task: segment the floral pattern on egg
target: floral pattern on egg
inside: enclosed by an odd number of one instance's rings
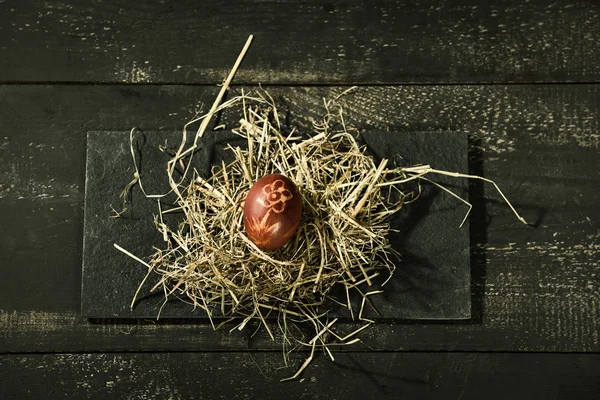
[[[277,174],[271,174],[263,177],[257,181],[248,193],[244,206],[244,224],[247,234],[251,241],[264,250],[275,250],[282,247],[292,238],[298,227],[302,212],[302,203],[300,194],[295,184],[287,177]]]

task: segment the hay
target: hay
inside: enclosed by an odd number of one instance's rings
[[[337,334],[327,316],[327,304],[338,304],[348,309],[351,316],[367,324],[373,322],[362,317],[368,296],[378,293],[392,275],[395,267],[390,257],[394,253],[387,239],[390,230],[388,219],[403,206],[406,196],[396,185],[407,178],[400,168],[388,168],[386,159],[377,164],[342,123],[342,111],[331,102],[326,105],[328,110],[322,122],[316,125],[310,136],[303,138],[294,131],[286,135],[282,133],[276,106],[264,91],[259,96],[243,95],[232,100],[228,106],[242,105],[244,116],[234,133],[245,140],[246,146],[226,146],[235,158],[233,162],[214,167],[210,177],[204,180],[196,170],[185,181],[171,175],[172,188],[177,197],[177,207],[160,211],[155,223],[165,242],[165,247],[157,250],[148,263],[134,257],[161,278],[153,290],[162,289],[166,299],[176,296],[204,311],[216,329],[215,316],[237,319],[236,327],[241,329],[252,319],[258,320],[275,341],[275,337],[267,320],[268,315],[276,311],[280,319],[284,340],[309,346],[326,345],[323,335],[331,332],[337,343],[355,343],[354,336]],[[247,238],[243,224],[243,204],[249,189],[261,176],[278,172],[292,179],[299,188],[303,202],[302,224],[292,241],[275,252],[264,252]],[[289,323],[307,323],[314,328],[314,335],[307,340],[289,337]],[[175,228],[164,222],[162,216],[174,212],[182,213],[182,222]],[[335,285],[341,286],[347,298],[339,299],[330,295]],[[381,274],[383,278],[378,290],[367,290]],[[360,309],[354,310],[352,296],[359,296]],[[184,171],[188,165],[179,165]]]
[[[204,311],[215,329],[233,321],[233,329],[242,329],[251,321],[258,321],[272,339],[280,337],[285,355],[289,346],[307,346],[311,354],[291,379],[296,378],[311,361],[317,348],[321,348],[333,360],[329,346],[353,344],[359,341],[357,334],[374,322],[362,316],[370,296],[380,293],[394,273],[396,255],[388,240],[390,217],[401,209],[406,202],[417,198],[419,193],[404,193],[400,187],[406,182],[426,179],[429,174],[443,174],[460,177],[488,179],[436,170],[427,165],[402,168],[389,166],[385,159],[377,163],[358,142],[359,133],[345,124],[343,111],[336,99],[324,102],[324,115],[307,135],[296,132],[285,133],[275,102],[266,91],[238,96],[219,106],[221,98],[235,72],[235,67],[208,114],[190,122],[184,129],[181,145],[167,166],[171,194],[176,195],[176,207],[164,210],[159,208],[154,224],[164,239],[164,248],[158,248],[147,262],[115,244],[119,250],[146,266],[147,274],[133,297],[132,308],[146,279],[153,273],[159,274],[159,281],[151,290],[161,290],[166,300],[176,297]],[[282,249],[265,253],[247,238],[243,224],[243,206],[247,192],[260,177],[272,173],[280,173],[290,178],[299,188],[303,202],[302,222],[294,238]],[[240,109],[241,119],[238,128],[231,130],[245,142],[245,146],[226,145],[234,161],[214,166],[209,177],[205,179],[191,167],[194,153],[211,117],[223,109]],[[339,333],[335,326],[337,318],[330,319],[329,310],[333,304],[346,309],[349,316],[357,321],[358,327],[354,332]],[[194,123],[201,123],[192,145],[186,148],[187,130]],[[164,215],[181,213],[181,222],[174,227],[164,222]],[[134,178],[125,193],[137,183],[144,191],[137,166]],[[307,337],[292,325],[310,326],[312,333]],[[268,322],[270,316],[276,317],[279,335],[273,332],[273,324]],[[470,203],[441,187],[468,205],[470,211]],[[160,199],[167,194],[146,196]]]
[[[150,263],[163,277],[160,284],[166,288],[169,282],[177,282],[166,294],[179,290],[196,307],[204,308],[210,318],[213,313],[212,305],[218,305],[221,314],[228,316],[262,317],[264,310],[276,310],[293,315],[308,317],[305,307],[322,306],[334,284],[340,283],[351,289],[363,281],[369,284],[382,269],[392,273],[395,265],[385,257],[390,248],[387,238],[389,230],[388,218],[401,208],[405,196],[388,177],[395,176],[398,182],[406,178],[399,169],[387,169],[385,159],[378,166],[345,128],[333,129],[331,115],[328,123],[315,127],[315,134],[304,140],[296,134],[283,135],[277,123],[279,119],[275,105],[264,97],[241,96],[236,101],[244,103],[244,117],[234,132],[247,142],[246,148],[227,146],[236,159],[232,163],[215,168],[210,178],[205,180],[195,171],[190,182],[175,188],[179,199],[176,211],[184,212],[184,221],[176,231],[157,219],[157,227],[166,239],[167,247],[157,252]],[[301,192],[304,208],[301,226],[292,241],[279,251],[265,253],[247,238],[242,221],[245,195],[261,176],[278,172],[293,180]],[[388,199],[395,195],[398,199],[392,203]]]

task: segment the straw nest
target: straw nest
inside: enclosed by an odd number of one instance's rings
[[[235,161],[214,167],[210,178],[204,179],[195,171],[190,178],[174,186],[178,201],[178,208],[164,212],[179,211],[183,213],[182,223],[174,229],[157,218],[156,226],[165,239],[166,247],[157,251],[149,264],[161,277],[167,295],[176,292],[195,306],[204,309],[211,320],[214,315],[241,318],[241,327],[250,319],[257,318],[264,322],[265,314],[275,311],[303,319],[312,319],[327,300],[341,302],[329,295],[334,285],[341,284],[349,296],[352,289],[359,292],[360,283],[371,285],[373,279],[383,271],[390,277],[395,267],[388,257],[391,251],[387,238],[390,216],[401,208],[406,197],[394,183],[403,178],[401,169],[387,169],[387,159],[376,164],[344,126],[341,112],[332,115],[329,109],[324,119],[306,138],[294,131],[283,135],[276,106],[265,96],[251,98],[245,96],[235,100],[244,102],[244,116],[234,133],[244,139],[245,146],[226,145]],[[301,226],[293,239],[281,249],[273,252],[264,252],[248,239],[243,224],[243,205],[248,191],[259,178],[272,173],[284,174],[299,187],[304,207]],[[351,302],[346,298],[342,303],[348,307]]]
[[[234,320],[234,328],[242,329],[250,321],[257,320],[273,339],[282,338],[284,349],[296,346],[310,346],[313,355],[316,347],[332,344],[351,344],[360,340],[354,336],[373,322],[362,315],[369,296],[379,293],[393,275],[397,255],[388,242],[389,220],[413,195],[401,192],[399,184],[415,175],[400,168],[390,168],[386,159],[377,162],[359,143],[359,133],[346,125],[342,109],[335,101],[326,101],[323,119],[313,123],[312,131],[303,133],[282,126],[275,103],[266,91],[253,95],[243,94],[224,103],[214,111],[237,108],[242,116],[238,127],[232,130],[244,142],[238,146],[226,145],[233,161],[213,166],[210,176],[204,177],[191,166],[199,136],[189,145],[187,129],[194,123],[205,122],[207,115],[191,121],[184,129],[181,145],[167,166],[171,193],[176,196],[176,206],[170,209],[159,209],[154,224],[165,240],[147,263],[116,245],[121,250],[148,267],[147,279],[152,273],[159,274],[159,282],[152,290],[163,290],[166,299],[177,297],[204,311],[215,329]],[[284,174],[296,184],[302,196],[303,210],[301,224],[292,240],[279,250],[266,253],[249,240],[243,225],[243,206],[248,191],[259,178],[272,173]],[[334,325],[337,318],[329,318],[331,306],[346,310],[347,316],[360,322],[354,332],[337,333]],[[175,225],[165,222],[165,214],[179,213],[179,223]],[[310,327],[313,333],[306,337],[306,330],[289,328],[298,324]],[[142,181],[138,172],[129,188]],[[134,297],[132,308],[144,283],[144,279]],[[281,331],[274,335],[272,326],[278,326]]]
[[[215,329],[228,323],[241,330],[251,321],[257,321],[273,339],[280,337],[284,350],[303,345],[311,349],[310,356],[292,378],[296,378],[312,359],[316,348],[321,348],[333,359],[329,346],[359,342],[357,334],[373,322],[362,315],[370,296],[380,293],[393,274],[398,259],[388,240],[390,217],[419,194],[402,192],[401,185],[412,180],[428,180],[427,175],[434,173],[461,177],[482,178],[436,170],[427,165],[410,167],[390,167],[387,160],[376,161],[360,143],[360,133],[346,125],[342,108],[333,100],[324,102],[324,117],[313,124],[312,131],[303,133],[282,126],[276,105],[267,92],[261,91],[254,95],[243,94],[226,102],[206,115],[190,122],[184,130],[181,145],[167,166],[171,193],[176,196],[176,207],[159,211],[154,224],[164,239],[164,247],[156,249],[148,263],[117,246],[121,250],[147,266],[149,275],[158,273],[159,281],[154,290],[163,290],[166,299],[177,297],[204,311]],[[270,252],[261,251],[247,236],[243,224],[243,206],[248,191],[259,178],[272,173],[284,174],[297,185],[302,196],[303,212],[301,224],[294,238],[281,249]],[[210,176],[204,178],[191,165],[200,135],[196,136],[192,145],[187,145],[187,127],[201,121],[205,129],[209,117],[220,110],[237,107],[242,117],[237,128],[232,130],[245,144],[240,146],[226,145],[233,161],[213,166]],[[348,316],[357,321],[357,328],[352,332],[339,332],[329,312],[332,306],[345,310]],[[174,226],[165,222],[164,215],[178,213],[180,222]],[[142,281],[132,303],[132,308],[144,283]],[[137,171],[133,183],[142,181]],[[311,328],[307,329],[290,329],[299,325]]]

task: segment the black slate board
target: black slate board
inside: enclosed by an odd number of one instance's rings
[[[119,210],[123,207],[119,195],[132,178],[134,171],[129,144],[129,132],[100,132],[88,132],[85,202],[82,292],[82,316],[90,318],[156,318],[163,301],[162,293],[148,294],[158,277],[151,275],[141,292],[134,310],[130,310],[131,299],[146,272],[145,268],[114,248],[114,242],[141,258],[152,255],[152,246],[160,246],[162,239],[154,227],[153,219],[157,212],[157,201],[145,198],[137,186],[133,190],[131,203],[121,218],[111,218],[114,209]],[[467,209],[465,205],[431,185],[425,184],[420,200],[405,207],[391,223],[401,231],[390,237],[391,242],[403,255],[403,261],[398,263],[396,273],[382,294],[371,298],[380,316],[372,312],[365,314],[373,318],[443,320],[448,319],[467,319],[471,317],[469,229],[458,227]],[[465,134],[453,132],[405,132],[399,133],[365,132],[363,138],[375,158],[384,157],[399,165],[431,164],[434,168],[467,173],[467,138]],[[167,192],[166,163],[171,156],[158,150],[161,145],[171,149],[179,144],[181,134],[172,132],[137,132],[134,141],[134,150],[146,192],[154,194]],[[222,149],[227,141],[236,140],[233,135],[223,132],[208,134],[201,140],[195,166],[201,171],[207,171],[212,163],[227,156]],[[206,317],[203,312],[175,299],[162,308],[160,315],[165,318],[183,318]],[[467,194],[467,181],[436,175],[436,181],[449,187],[464,198]]]

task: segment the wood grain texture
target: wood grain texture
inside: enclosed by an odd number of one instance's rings
[[[419,353],[414,354],[392,353],[361,354],[354,353],[336,354],[335,363],[319,355],[303,374],[299,381],[280,383],[280,379],[292,375],[304,356],[293,357],[295,364],[283,369],[281,353],[214,353],[71,354],[51,355],[20,355],[0,356],[0,374],[5,378],[0,386],[0,397],[25,399],[60,398],[204,399],[230,399],[247,398],[280,399],[284,392],[286,398],[339,399],[387,399],[408,398],[431,399],[447,398],[456,399],[479,399],[484,392],[486,399],[596,399],[600,386],[600,355]]]
[[[0,82],[221,83],[249,34],[255,34],[255,42],[236,78],[236,83],[297,84],[442,82],[535,82],[598,81],[600,77],[600,50],[596,42],[600,34],[600,3],[585,0],[562,2],[539,0],[530,1],[474,2],[422,0],[418,1],[335,1],[329,0],[241,1],[213,0],[200,3],[167,1],[144,3],[124,1],[74,1],[11,0],[0,2]]]
[[[388,86],[361,88],[346,99],[347,121],[365,130],[416,131],[439,130],[463,131],[472,134],[472,151],[482,153],[482,171],[488,178],[496,179],[526,219],[538,226],[534,228],[520,225],[490,186],[484,188],[485,212],[475,223],[486,225],[485,235],[474,239],[481,257],[473,267],[475,317],[466,324],[416,324],[396,321],[380,324],[363,335],[365,342],[373,348],[395,350],[600,351],[600,318],[598,228],[600,117],[600,86],[580,85]],[[213,332],[207,324],[139,322],[139,326],[111,321],[93,325],[79,317],[85,147],[85,133],[90,130],[124,130],[136,125],[147,130],[179,129],[200,107],[211,102],[219,88],[180,86],[142,86],[0,85],[0,120],[4,129],[0,139],[0,265],[0,352],[158,350],[278,349],[279,345],[259,336],[250,339],[250,333]],[[322,97],[332,97],[346,87],[269,87],[292,125],[306,126],[305,117],[321,114]],[[224,115],[217,123],[237,120],[235,115]]]

